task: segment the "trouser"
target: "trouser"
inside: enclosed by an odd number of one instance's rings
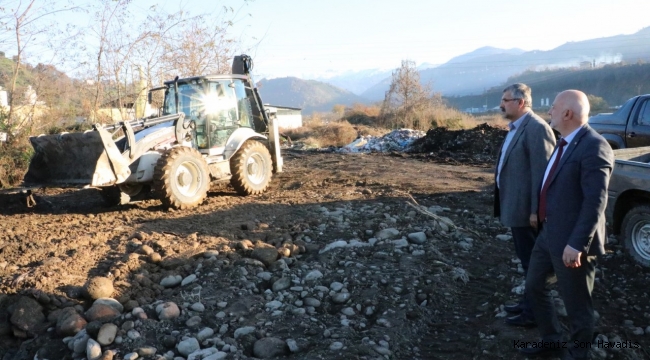
[[[524,227],[511,227],[516,256],[520,259],[522,267],[524,271],[524,276],[527,276],[531,254],[534,246],[537,233],[536,229],[530,226]],[[522,309],[522,317],[533,318],[532,308],[528,298],[525,293],[521,300],[520,305]]]
[[[549,239],[546,238],[546,230],[542,227],[531,256],[526,283],[529,298],[543,341],[562,341],[562,330],[557,317],[553,300],[546,290],[546,282],[549,275],[553,273],[557,276],[557,285],[564,302],[570,322],[570,340],[568,346],[572,356],[576,358],[587,358],[589,345],[593,337],[595,322],[592,299],[592,292],[594,283],[596,256],[581,255],[581,266],[577,268],[568,268],[564,265],[561,255],[552,255],[549,250]]]

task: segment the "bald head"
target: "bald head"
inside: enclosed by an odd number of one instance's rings
[[[559,99],[560,98],[565,105],[565,109],[573,111],[573,118],[578,121],[580,121],[580,125],[584,124],[587,122],[590,109],[589,101],[586,95],[582,92],[578,90],[566,90],[557,95]]]
[[[582,91],[576,90],[567,90],[558,94],[549,112],[551,116],[551,126],[565,136],[569,134],[574,130],[587,123],[590,109],[588,98]]]

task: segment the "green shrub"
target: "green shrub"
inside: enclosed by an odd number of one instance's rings
[[[0,144],[0,188],[9,188],[17,186],[21,183],[24,176],[28,168],[33,153],[33,149],[29,144],[27,138],[23,139],[14,139],[9,142]]]

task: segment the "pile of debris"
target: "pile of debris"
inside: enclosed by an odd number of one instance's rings
[[[351,153],[387,152],[398,151],[405,151],[417,140],[425,136],[425,132],[421,131],[409,129],[398,129],[380,137],[376,137],[369,135],[360,137],[351,143],[339,149],[338,152]]]
[[[483,123],[472,129],[460,130],[452,130],[442,127],[431,129],[425,133],[421,131],[409,129],[401,129],[395,130],[381,137],[367,136],[361,136],[351,143],[336,150],[343,153],[406,152],[413,154],[417,157],[452,163],[492,164],[496,160],[501,145],[507,131],[502,128]]]
[[[493,163],[496,159],[507,130],[484,123],[472,129],[464,130],[450,130],[442,127],[431,129],[427,132],[425,136],[416,140],[407,151],[410,153],[423,154],[428,157],[447,158],[462,162]]]

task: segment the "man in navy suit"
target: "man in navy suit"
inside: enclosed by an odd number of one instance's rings
[[[593,337],[595,322],[592,299],[595,271],[596,256],[604,254],[604,244],[606,240],[605,219],[604,211],[606,207],[608,182],[614,165],[614,157],[611,148],[603,137],[590,128],[587,122],[590,107],[586,94],[576,90],[568,90],[558,94],[550,110],[551,126],[560,133],[562,137],[548,163],[544,177],[539,189],[539,206],[538,213],[540,231],[533,250],[526,281],[527,289],[542,338],[549,346],[520,348],[521,353],[529,355],[541,355],[562,352],[571,359],[588,359],[588,348],[574,347],[575,342],[590,343]],[[558,321],[553,301],[545,290],[546,278],[553,273],[557,276],[557,283],[565,304],[570,323],[570,340],[567,344],[568,349],[561,350],[552,344],[562,344],[562,329]]]

